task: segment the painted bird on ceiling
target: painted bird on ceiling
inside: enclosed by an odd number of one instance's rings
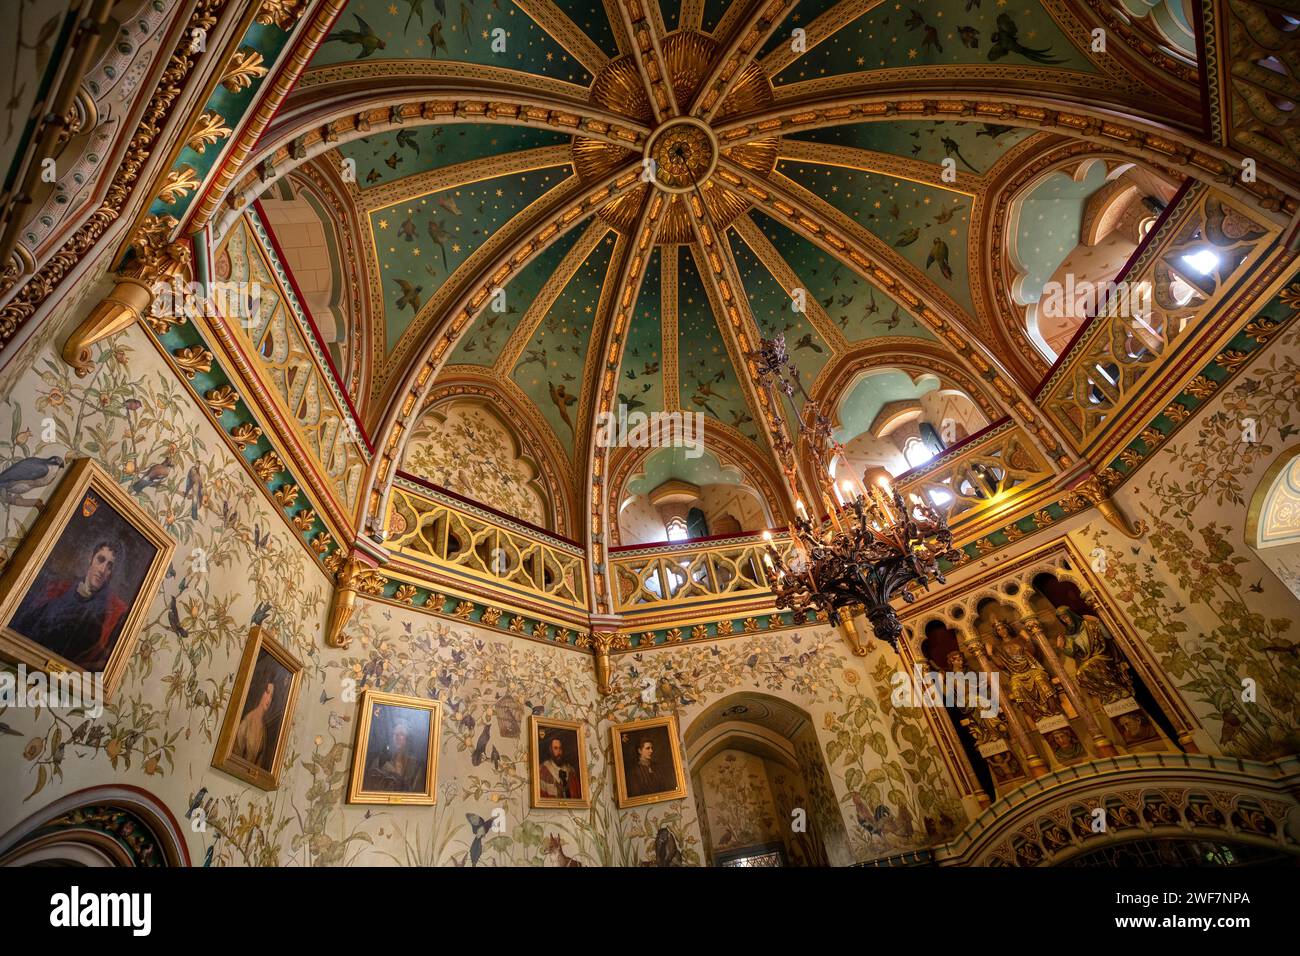
[[[568,408],[578,401],[578,396],[567,394],[565,384],[548,383],[551,399],[557,408],[564,423],[573,431],[574,427],[569,415]]]
[[[413,313],[418,313],[420,306],[420,295],[422,291],[422,286],[416,286],[406,279],[399,278],[395,280],[403,294],[396,300],[396,305],[399,310],[407,306],[411,307]]]
[[[991,46],[987,55],[990,61],[997,60],[1011,53],[1017,54],[1040,64],[1057,64],[1066,62],[1065,58],[1057,58],[1049,56],[1052,51],[1050,46],[1043,48],[1032,48],[1024,46],[1018,41],[1018,27],[1008,14],[998,14],[996,21],[997,29],[990,37]]]
[[[950,137],[943,137],[940,141],[947,157],[954,157],[958,159],[974,172],[979,174],[979,171],[961,154],[959,145],[955,140]]]
[[[902,232],[893,244],[897,248],[905,247],[914,243],[919,239],[920,232],[919,228],[911,227]]]
[[[451,239],[452,235],[445,227],[442,222],[431,217],[427,224],[427,230],[431,240],[439,247],[444,269],[447,270],[447,258],[445,244],[446,240]]]
[[[941,273],[945,279],[952,279],[953,273],[949,261],[949,249],[946,243],[942,238],[936,237],[933,242],[926,263],[927,270],[933,264],[937,263]]]
[[[411,129],[403,129],[398,131],[396,138],[396,144],[400,147],[407,147],[412,148],[418,155],[419,151],[419,146],[415,136],[415,131]]]
[[[24,498],[24,493],[49,484],[65,464],[64,458],[57,456],[41,457],[29,457],[16,461],[0,472],[0,496],[7,504],[31,507],[40,507],[44,502],[39,498]]]
[[[421,25],[423,25],[423,6],[424,0],[403,0],[408,4],[409,8],[408,18],[403,28],[403,32],[409,29],[412,18],[418,15],[420,20]]]
[[[430,42],[430,56],[435,58],[437,49],[441,48],[445,53],[450,51],[442,33],[442,21],[434,21],[428,33],[428,37]]]
[[[972,49],[977,49],[979,45],[979,39],[980,31],[972,26],[964,25],[958,28],[958,36],[963,45]]]
[[[360,16],[354,13],[353,17],[358,26],[358,30],[341,30],[330,33],[326,38],[326,42],[335,41],[357,45],[361,51],[354,56],[354,60],[367,57],[377,50],[385,49],[386,44]]]

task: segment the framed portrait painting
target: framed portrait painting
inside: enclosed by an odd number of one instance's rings
[[[612,730],[617,802],[620,809],[686,797],[686,790],[676,716],[669,715],[613,725]]]
[[[277,789],[284,758],[285,744],[290,728],[303,667],[300,661],[261,627],[253,626],[246,643],[212,762],[213,766],[265,790]]]
[[[108,473],[90,459],[79,459],[69,468],[0,577],[0,655],[34,669],[102,673],[106,697],[111,697],[124,671],[152,599],[157,594],[174,548],[173,540]]]
[[[563,720],[532,715],[530,719],[531,737],[531,806],[535,808],[560,808],[583,809],[590,807],[590,792],[586,758],[584,726],[582,722]]]
[[[441,705],[434,700],[392,694],[366,689],[361,696],[348,798],[349,803],[371,803],[433,805],[436,801],[437,758],[439,749]]]

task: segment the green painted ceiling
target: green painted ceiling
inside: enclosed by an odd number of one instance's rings
[[[384,352],[374,363],[381,367],[422,308],[455,269],[516,216],[575,174],[566,151],[547,169],[514,159],[518,172],[500,174],[515,153],[571,143],[562,133],[496,124],[412,124],[342,144],[337,152],[356,163],[356,202],[367,225],[381,284]],[[934,336],[888,294],[785,225],[752,208],[724,231],[759,335],[783,334],[808,389],[831,361],[868,342],[905,337],[934,340]],[[1096,71],[1070,44],[1043,5],[1020,0],[928,0],[879,4],[804,53],[773,77],[774,85],[863,70],[977,64],[1015,70],[1034,65],[1090,75]],[[584,376],[602,368],[597,320],[617,235],[613,230],[599,240],[550,308],[503,359],[504,350],[548,280],[596,219],[574,225],[507,283],[506,311],[485,310],[454,347],[447,364],[475,366],[506,378],[524,393],[572,456]],[[734,366],[708,291],[713,279],[700,276],[692,246],[661,245],[652,252],[618,371],[617,399],[631,411],[701,410],[762,446],[762,425],[753,420],[744,373]],[[311,62],[309,70],[349,64],[348,75],[394,70],[392,61],[467,63],[508,69],[589,87],[593,74],[511,0],[350,0]],[[874,164],[865,154],[857,169],[804,158],[780,159],[777,170],[876,237],[963,310],[975,312],[967,271],[972,195],[896,175],[896,160]],[[797,132],[789,138],[805,152],[815,144],[846,147],[936,166],[951,155],[961,173],[983,177],[1007,151],[1036,135],[1035,131],[986,123],[900,119]],[[554,5],[610,59],[622,55],[607,13],[618,5],[585,0],[554,0]],[[846,430],[882,402],[911,395],[916,387],[905,376],[872,378],[855,392]],[[837,0],[802,0],[765,43],[759,62],[834,7]],[[1033,268],[1047,271],[1061,237],[1022,216],[1021,249],[1048,249]],[[787,268],[826,321],[793,309],[790,291],[778,278]],[[702,29],[715,28],[734,0],[703,0]],[[667,29],[678,28],[680,4],[662,2]],[[675,314],[665,303],[664,277],[675,275]],[[492,51],[492,30],[506,30],[506,51]],[[457,183],[430,193],[434,182]],[[1016,44],[1006,33],[1014,22]]]
[[[369,211],[369,218],[380,265],[384,297],[385,338],[387,351],[391,351],[431,293],[493,233],[538,198],[572,174],[568,166],[503,176],[438,191]]]
[[[684,448],[664,448],[656,451],[647,456],[643,473],[628,481],[627,489],[634,494],[647,494],[668,480],[678,480],[701,486],[720,484],[741,484],[744,478],[736,470],[724,467],[714,455],[707,451],[693,458],[688,456],[689,450]]]
[[[586,85],[593,77],[554,39],[539,27],[525,12],[510,0],[351,0],[311,62],[312,67],[362,60],[438,59],[501,66]],[[505,52],[493,51],[493,31],[500,28],[505,30]]]
[[[514,380],[546,417],[555,433],[572,455],[577,425],[578,402],[584,382],[583,370],[592,338],[600,289],[604,283],[614,244],[614,236],[606,235],[593,252],[585,259],[541,321],[511,373]]]
[[[998,3],[994,0],[927,0],[923,3],[887,3],[879,5],[800,57],[774,79],[777,85],[872,69],[943,65],[1003,63],[1017,65],[1040,65],[1085,72],[1096,72],[1087,58],[1075,50],[1041,4],[1032,3]]]

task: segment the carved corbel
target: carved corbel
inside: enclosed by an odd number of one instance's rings
[[[618,634],[616,629],[620,619],[618,615],[592,615],[591,620],[592,634],[591,632],[593,660],[598,691],[601,696],[607,696],[614,691],[611,680],[610,653],[615,646],[626,646],[627,639]]]
[[[355,610],[358,593],[377,594],[382,592],[385,580],[376,570],[374,561],[357,551],[349,556],[344,562],[336,577],[336,584],[325,634],[326,646],[346,649],[352,640],[344,632]]]
[[[1111,498],[1107,487],[1097,475],[1091,475],[1073,489],[1079,499],[1095,507],[1108,522],[1130,539],[1136,540],[1146,535],[1149,529],[1145,521],[1141,520],[1134,522],[1127,516]]]
[[[612,691],[610,680],[610,650],[614,635],[610,633],[593,634],[593,659],[598,692],[603,696],[608,696]]]
[[[836,610],[841,632],[855,656],[863,657],[867,656],[867,649],[861,641],[858,633],[853,610],[847,605]]]
[[[79,377],[87,375],[93,368],[90,349],[97,343],[120,333],[142,318],[150,318],[158,286],[178,279],[188,282],[191,276],[191,251],[187,243],[168,239],[179,223],[173,216],[146,217],[131,241],[133,257],[117,276],[114,288],[69,336],[62,349],[62,356]]]

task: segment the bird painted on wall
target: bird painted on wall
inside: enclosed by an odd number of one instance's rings
[[[416,138],[415,131],[411,129],[403,129],[398,131],[396,138],[396,144],[400,147],[413,149],[418,154],[420,150],[418,142]]]
[[[25,498],[24,493],[51,483],[65,463],[64,457],[59,456],[29,457],[14,462],[0,472],[0,496],[7,504],[31,507],[40,507],[43,502],[40,498]]]
[[[423,24],[423,6],[424,0],[405,0],[409,7],[409,11],[407,20],[403,28],[403,32],[409,29],[411,21],[418,14],[422,26]]]
[[[164,481],[171,473],[173,466],[173,462],[170,456],[165,456],[163,460],[146,468],[132,484],[129,489],[136,494],[140,494],[147,489],[156,487]]]
[[[997,60],[1011,53],[1021,56],[1041,64],[1057,64],[1066,62],[1065,58],[1057,58],[1049,56],[1052,51],[1050,46],[1042,48],[1032,48],[1024,46],[1018,41],[1018,27],[1010,16],[1004,13],[998,15],[996,20],[997,28],[990,37],[991,45],[987,55],[990,61]]]
[[[925,265],[927,269],[933,264],[937,263],[941,273],[945,279],[950,279],[954,276],[949,261],[949,249],[946,243],[942,238],[936,237],[933,242]]]
[[[472,840],[469,851],[469,859],[472,866],[476,867],[478,862],[482,855],[483,847],[483,838],[491,831],[493,820],[484,818],[479,814],[467,813],[466,817],[471,827]]]
[[[969,48],[974,49],[978,48],[980,31],[973,26],[963,25],[958,28],[958,36],[963,45]]]
[[[360,51],[352,58],[359,59],[367,57],[376,51],[385,48],[386,44],[360,16],[354,13],[353,17],[357,24],[358,30],[345,30],[335,31],[326,36],[326,42],[334,41],[357,45]]]
[[[430,219],[427,224],[427,231],[433,242],[438,245],[441,255],[444,270],[447,270],[447,258],[445,242],[452,237],[451,232],[446,229],[441,220]]]
[[[197,520],[199,516],[199,511],[203,498],[203,480],[199,466],[196,462],[188,471],[183,496],[191,502],[191,518]]]

